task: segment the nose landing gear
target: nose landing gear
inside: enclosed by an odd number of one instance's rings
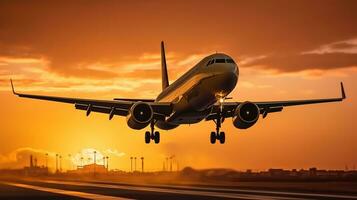
[[[220,140],[218,141],[222,144],[226,143],[225,142],[225,132],[220,132],[220,129],[222,120],[220,119],[215,119],[217,120],[212,120],[215,122],[216,126],[216,132],[211,132],[210,136],[210,140],[211,144],[215,144],[216,142],[216,140]]]
[[[151,131],[150,133],[150,131],[146,131],[145,134],[145,143],[148,144],[149,144],[151,140],[155,140],[154,141],[157,145],[160,141],[160,135],[159,131],[154,131],[154,124],[156,124],[152,121],[150,125]]]
[[[223,110],[223,104],[225,99],[228,99],[224,97],[219,97],[219,104],[220,104],[219,108],[220,108],[218,113],[216,119],[212,120],[215,122],[216,126],[216,132],[211,132],[210,136],[210,140],[211,144],[215,144],[217,139],[218,141],[222,144],[226,143],[225,142],[225,132],[220,132],[221,125],[224,121],[225,118],[222,116]]]

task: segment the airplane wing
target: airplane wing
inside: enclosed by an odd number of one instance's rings
[[[13,94],[14,94],[20,97],[36,99],[43,100],[59,102],[65,103],[74,104],[76,109],[85,110],[87,116],[92,112],[96,112],[109,114],[109,120],[115,115],[123,116],[127,116],[130,109],[132,105],[141,99],[125,99],[103,100],[88,99],[76,98],[60,97],[52,96],[36,95],[30,94],[19,93],[15,91],[12,80],[10,80]],[[170,115],[172,111],[171,103],[158,102],[150,101],[145,101],[152,106],[154,113],[154,118],[161,119],[165,117]]]
[[[332,98],[319,99],[297,100],[277,101],[273,101],[251,102],[254,103],[259,107],[260,111],[264,118],[266,117],[268,113],[277,112],[278,112],[282,111],[284,107],[290,106],[294,106],[310,104],[324,103],[333,102],[343,101],[346,97],[345,91],[343,85],[342,81],[340,84],[341,96],[342,97]],[[217,104],[213,106],[211,114],[205,119],[207,120],[216,119],[216,118],[220,111],[222,112],[222,116],[225,118],[232,117],[234,116],[234,112],[237,106],[244,102],[225,102],[221,104]]]
[[[114,98],[114,100],[123,101],[134,101],[149,102],[155,102],[155,99],[139,99],[125,98]]]

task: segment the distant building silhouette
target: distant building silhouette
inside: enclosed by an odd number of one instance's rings
[[[107,173],[108,170],[107,169],[104,165],[101,165],[94,163],[86,165],[82,166],[84,167],[80,166],[75,170],[69,170],[68,173],[86,174],[90,174],[89,173],[93,174],[94,171],[94,169],[96,174]]]
[[[36,176],[37,175],[45,175],[49,172],[47,167],[43,166],[38,166],[37,163],[37,158],[34,158],[33,155],[30,155],[29,161],[29,165],[28,167],[24,167],[24,169],[23,169],[26,175]]]

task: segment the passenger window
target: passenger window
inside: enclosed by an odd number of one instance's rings
[[[215,62],[218,63],[225,63],[225,59],[216,59]]]

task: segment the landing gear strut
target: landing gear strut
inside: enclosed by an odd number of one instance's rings
[[[150,131],[146,131],[145,134],[145,142],[146,144],[150,143],[150,140],[154,140],[154,141],[157,145],[160,141],[160,135],[159,131],[154,131],[154,126],[155,122],[153,120],[150,124],[151,132]]]
[[[220,117],[217,119],[212,121],[214,121],[216,125],[216,132],[211,132],[210,139],[211,144],[215,144],[217,139],[218,140],[220,140],[218,141],[222,144],[226,143],[225,142],[225,132],[220,132],[221,124],[223,121],[224,120]]]
[[[224,121],[225,117],[224,118],[222,114],[223,112],[223,104],[226,97],[218,96],[219,100],[219,110],[217,114],[216,119],[212,120],[215,122],[216,126],[216,132],[211,132],[210,139],[211,144],[215,144],[217,139],[218,141],[222,144],[226,143],[225,142],[225,132],[220,132],[221,125]]]

